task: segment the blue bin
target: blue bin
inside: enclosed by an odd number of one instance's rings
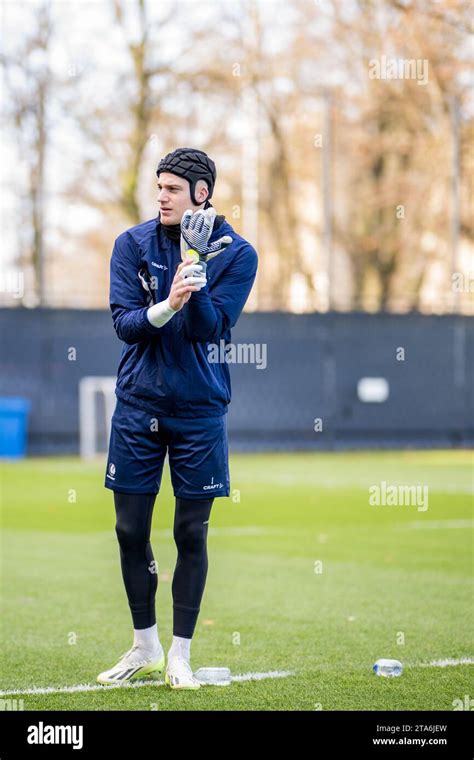
[[[7,458],[19,458],[24,457],[26,453],[28,412],[29,413],[31,407],[31,403],[28,399],[11,397],[2,397],[0,400],[0,457]]]

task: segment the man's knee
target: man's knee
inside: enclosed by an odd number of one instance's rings
[[[125,551],[133,551],[142,550],[145,548],[148,541],[147,537],[143,535],[141,531],[137,531],[131,524],[127,522],[117,521],[115,527],[116,534],[120,547]]]
[[[208,524],[199,519],[194,518],[180,521],[174,524],[174,538],[178,550],[197,553],[203,550],[206,545]]]
[[[151,520],[156,494],[126,494],[119,492],[114,492],[116,515],[116,521],[115,530],[119,544],[123,550],[127,551],[140,550],[144,550],[149,540],[151,524]]]

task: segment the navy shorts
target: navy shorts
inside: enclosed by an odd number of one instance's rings
[[[113,415],[104,487],[124,493],[159,493],[165,457],[168,454],[174,496],[192,499],[200,499],[230,495],[230,481],[228,460],[227,415],[199,418],[158,417],[118,399]]]

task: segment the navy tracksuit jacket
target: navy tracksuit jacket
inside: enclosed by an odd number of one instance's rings
[[[118,398],[158,416],[193,417],[219,416],[225,413],[232,396],[229,370],[226,362],[213,363],[208,360],[207,344],[231,341],[231,329],[236,323],[250,293],[257,271],[257,253],[251,245],[235,232],[227,221],[214,227],[210,242],[228,234],[234,239],[226,250],[207,263],[207,287],[193,293],[189,301],[161,328],[153,327],[148,320],[149,296],[137,274],[145,264],[151,276],[157,278],[156,303],[167,298],[178,265],[181,261],[179,241],[172,241],[167,237],[157,217],[127,230],[116,239],[112,254],[110,272],[110,304],[114,326],[118,336],[124,343],[118,371],[116,394]]]

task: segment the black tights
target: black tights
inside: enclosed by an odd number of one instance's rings
[[[158,583],[157,568],[150,543],[151,523],[156,494],[129,494],[114,492],[117,538],[119,543],[122,574],[135,630],[147,628],[156,624],[155,599]],[[173,605],[173,635],[192,639],[199,612],[208,570],[207,543],[208,524],[214,499],[193,500],[176,497],[174,533],[178,554],[172,585]]]

